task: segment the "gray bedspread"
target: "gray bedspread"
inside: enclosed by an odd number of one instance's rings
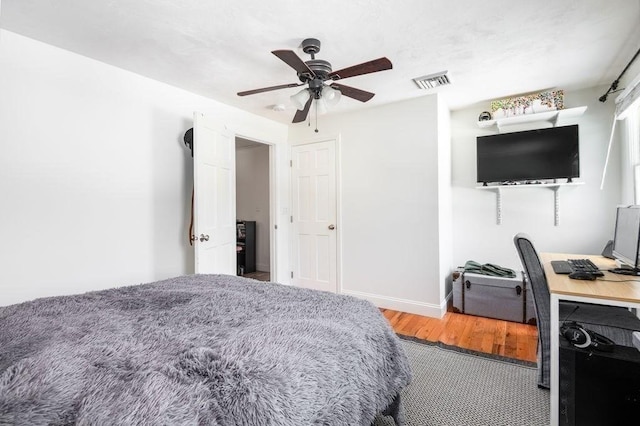
[[[397,337],[375,305],[355,298],[225,275],[191,275],[148,284],[38,300],[0,308],[0,424],[57,425],[75,424],[88,425],[370,425],[377,413],[390,406],[398,392],[410,382],[409,362]]]

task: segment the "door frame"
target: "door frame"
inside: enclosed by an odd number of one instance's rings
[[[270,142],[260,140],[254,137],[249,136],[245,136],[234,131],[234,138],[240,138],[264,145],[267,145],[269,149],[268,153],[269,181],[269,243],[270,253],[269,257],[270,269],[270,281],[277,281],[277,247],[276,234],[277,226],[277,216],[276,177],[276,169],[277,165],[275,149],[275,144]],[[237,171],[237,162],[236,164],[236,173]],[[237,189],[237,181],[236,186]],[[237,192],[236,197],[237,200]]]
[[[335,176],[336,228],[336,294],[343,294],[343,289],[342,284],[343,280],[342,259],[342,214],[341,201],[342,197],[341,172],[341,134],[336,134],[327,136],[297,141],[290,141],[288,153],[289,157],[289,185],[290,193],[289,197],[292,208],[294,199],[293,188],[292,152],[294,146],[306,145],[323,142],[334,141],[335,147]],[[289,265],[292,273],[293,271],[293,259],[295,258],[294,247],[296,247],[294,233],[290,231],[289,240]]]
[[[270,210],[269,214],[270,240],[270,277],[271,281],[288,282],[285,277],[279,275],[278,263],[288,262],[287,255],[279,254],[279,249],[286,250],[286,236],[279,243],[277,230],[278,218],[277,214],[280,208],[287,210],[282,204],[288,202],[277,189],[278,179],[286,179],[286,175],[282,176],[286,166],[284,160],[288,154],[288,131],[284,126],[282,129],[246,118],[242,115],[238,116],[231,115],[221,117],[222,119],[215,121],[215,127],[228,132],[234,139],[238,137],[246,139],[269,146],[269,192]],[[209,111],[194,110],[194,114],[201,114],[208,115],[213,113]],[[194,234],[198,231],[197,223],[194,223]],[[280,226],[283,232],[287,232],[287,226]],[[196,260],[194,246],[194,269]],[[237,262],[233,270],[237,271]],[[234,151],[234,164],[235,162],[235,149]]]

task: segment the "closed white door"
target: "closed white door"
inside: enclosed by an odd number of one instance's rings
[[[337,223],[335,140],[321,142],[296,146],[292,147],[292,191],[293,259],[292,284],[302,287],[333,292],[337,292]]]
[[[195,273],[236,274],[236,241],[235,204],[235,135],[202,113],[194,113],[194,120],[194,223]]]

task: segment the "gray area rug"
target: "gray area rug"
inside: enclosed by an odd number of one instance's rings
[[[549,391],[537,388],[537,372],[536,368],[451,350],[434,345],[403,340],[403,345],[409,358],[413,374],[413,382],[401,392],[407,422],[405,426],[496,426],[549,425]],[[393,426],[395,422],[389,417],[378,417],[373,426]]]

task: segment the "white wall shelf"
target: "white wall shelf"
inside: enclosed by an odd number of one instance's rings
[[[587,106],[586,106],[543,112],[519,115],[489,120],[479,121],[477,123],[480,128],[490,128],[495,127],[500,131],[507,127],[514,125],[536,122],[550,122],[555,126],[559,120],[575,117],[583,115],[587,108]]]
[[[559,226],[559,189],[562,187],[569,187],[583,185],[585,182],[568,182],[566,183],[551,183],[529,184],[505,185],[497,185],[477,186],[476,189],[486,190],[490,190],[496,193],[496,222],[499,226],[502,222],[502,189],[543,188],[548,188],[554,191],[554,225]]]

